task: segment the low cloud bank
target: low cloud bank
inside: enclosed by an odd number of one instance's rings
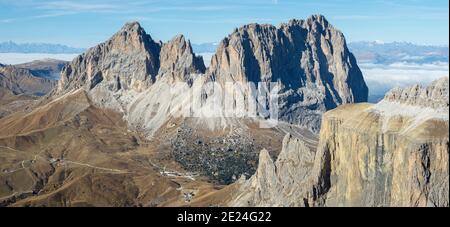
[[[427,85],[438,78],[449,76],[449,62],[436,61],[438,62],[421,64],[405,62],[397,62],[390,64],[358,63],[363,73],[366,82],[369,88],[369,102],[376,102],[383,98],[384,94],[391,89],[397,86],[403,87],[415,84]],[[70,61],[78,55],[76,54],[42,54],[4,53],[0,53],[0,63],[7,64],[18,64],[30,62],[34,60],[40,60],[49,58],[54,59]],[[206,66],[209,66],[211,58],[214,53],[210,52],[203,52],[198,54],[202,55]]]
[[[12,65],[26,63],[36,60],[51,59],[55,59],[59,60],[70,61],[74,59],[79,54],[56,54],[36,53],[32,53],[28,54],[24,53],[0,53],[0,63],[5,64],[10,64]]]
[[[400,62],[389,64],[390,65],[379,64],[363,63],[359,65],[369,88],[370,101],[375,102],[382,98],[387,91],[397,86],[403,87],[416,84],[427,85],[435,80],[449,75],[449,62],[439,62],[424,64],[419,64]]]

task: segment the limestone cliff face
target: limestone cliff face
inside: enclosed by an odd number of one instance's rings
[[[320,165],[322,170],[321,179],[326,182],[322,188],[326,200],[325,205],[332,206],[449,206],[449,165],[448,84],[448,78],[444,78],[425,88],[415,86],[401,90],[396,89],[388,93],[383,101],[373,106],[365,104],[344,106],[324,114],[320,138],[318,157],[325,157]]]
[[[89,90],[93,89],[100,83],[110,91],[129,90],[141,91],[148,88],[154,81],[159,69],[159,53],[161,48],[161,44],[154,41],[152,39],[137,22],[132,22],[124,25],[120,31],[113,35],[111,39],[90,49],[85,53],[77,57],[67,66],[63,69],[56,93],[62,93],[71,90],[82,88]]]
[[[248,206],[252,207],[259,206],[265,207],[270,206],[309,206],[308,198],[309,196],[309,189],[312,185],[311,176],[314,159],[314,153],[300,140],[295,138],[288,134],[284,138],[281,152],[274,163],[266,150],[260,152],[258,169],[255,174],[248,180],[241,178],[237,183],[238,189],[233,196],[232,201],[228,204],[231,206]]]
[[[34,75],[30,70],[9,65],[0,65],[0,88],[13,94],[39,95],[40,96],[45,95],[53,89],[55,85],[55,81],[44,78],[39,77]]]
[[[388,93],[385,99],[376,105],[366,104],[350,104],[341,106],[324,114],[320,135],[320,140],[313,163],[302,146],[286,146],[286,138],[283,146],[283,150],[275,166],[263,151],[260,160],[260,166],[257,173],[247,182],[241,181],[237,191],[232,197],[231,205],[246,206],[272,205],[279,206],[400,206],[449,206],[449,159],[448,78],[444,78],[433,83],[428,87],[415,86],[401,90],[396,89]],[[291,166],[279,166],[279,162],[290,163]],[[285,156],[287,150],[296,155]]]
[[[320,125],[321,113],[334,108],[342,104],[367,101],[368,90],[354,56],[349,52],[343,34],[332,26],[323,16],[311,16],[306,20],[293,20],[278,27],[268,25],[250,24],[238,29],[221,42],[216,53],[212,58],[209,70],[212,79],[223,83],[229,81],[252,82],[279,82],[281,86],[281,105],[280,116],[282,120],[306,126],[317,132]]]

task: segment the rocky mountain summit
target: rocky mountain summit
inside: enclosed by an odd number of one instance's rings
[[[85,54],[79,56],[63,70],[58,87],[54,94],[59,95],[71,90],[82,88],[89,90],[93,94],[93,100],[102,106],[125,112],[127,116],[134,116],[133,110],[138,110],[141,118],[143,110],[136,106],[149,106],[146,110],[154,113],[167,110],[166,105],[150,97],[170,96],[164,100],[170,103],[187,103],[192,97],[188,95],[168,94],[167,85],[172,86],[174,82],[188,82],[189,88],[183,93],[190,93],[195,82],[200,87],[208,82],[218,82],[223,86],[228,82],[275,82],[281,88],[279,96],[280,110],[279,119],[294,124],[307,128],[317,133],[320,125],[320,117],[322,113],[341,104],[367,101],[367,87],[353,55],[348,51],[343,34],[328,23],[324,17],[319,15],[310,17],[306,20],[294,20],[279,26],[251,24],[238,29],[222,41],[207,70],[202,59],[194,54],[190,43],[181,34],[164,44],[153,41],[137,22],[128,23],[108,41],[88,50]],[[139,124],[150,136],[166,119],[157,118],[158,124],[142,124],[141,120],[130,117],[130,124]],[[214,97],[207,93],[201,102],[205,107],[194,109],[210,110]],[[268,109],[269,103],[259,103]],[[252,98],[245,94],[246,100]],[[225,96],[234,95],[227,92]]]
[[[86,52],[73,60],[62,72],[56,93],[59,94],[80,88],[84,88],[88,90],[92,90],[98,85],[105,87],[108,91],[113,92],[120,90],[129,90],[142,91],[148,88],[154,81],[158,72],[159,66],[159,53],[161,48],[161,44],[152,40],[152,39],[137,22],[131,22],[124,25],[121,30],[112,36],[109,40],[90,49]]]
[[[157,79],[168,74],[174,78],[178,77],[185,81],[184,76],[193,73],[204,74],[205,68],[202,58],[193,54],[191,44],[181,35],[175,37],[167,43],[162,43],[154,41],[137,22],[131,22],[124,25],[119,32],[115,34],[107,41],[97,46],[90,49],[85,53],[79,56],[66,67],[62,73],[57,93],[62,93],[80,88],[91,90],[98,85],[106,87],[109,92],[126,91],[130,91],[141,92],[149,88]]]
[[[277,82],[281,85],[280,104],[280,118],[285,121],[307,127],[318,133],[320,125],[321,114],[342,104],[362,102],[367,101],[368,90],[354,56],[349,52],[343,34],[332,26],[323,16],[317,15],[304,20],[293,20],[278,27],[271,25],[250,24],[237,29],[220,43],[216,53],[212,58],[209,71],[214,80],[225,82],[231,81],[248,82]]]
[[[184,36],[179,35],[167,43],[156,42],[144,30],[138,22],[131,22],[124,25],[119,32],[113,35],[109,40],[90,49],[85,53],[74,59],[68,66],[63,69],[57,88],[52,95],[57,96],[82,88],[88,91],[92,98],[98,105],[126,113],[128,108],[133,105],[133,100],[136,94],[146,91],[159,79],[166,77],[178,78],[184,81],[190,73],[203,73],[205,69],[202,59],[193,54],[190,42],[185,40]],[[122,100],[123,96],[127,100]]]
[[[194,55],[193,52],[192,47],[189,41],[187,41],[183,35],[178,35],[171,40],[167,43],[162,45],[160,56],[160,63],[159,73],[160,77],[170,77],[171,81],[186,82],[191,81],[195,78],[189,78],[190,75],[204,74],[206,69],[202,57]]]
[[[242,206],[411,206],[449,206],[449,138],[448,109],[443,111],[441,107],[448,107],[448,78],[443,78],[424,88],[413,87],[404,89],[395,89],[387,94],[385,99],[376,105],[364,104],[354,104],[344,105],[324,114],[319,143],[315,156],[299,142],[286,137],[283,143],[283,149],[274,165],[265,152],[261,153],[259,167],[255,175],[247,181],[241,180],[228,204]],[[434,97],[430,104],[418,101],[428,97]],[[291,163],[284,166],[279,163]]]

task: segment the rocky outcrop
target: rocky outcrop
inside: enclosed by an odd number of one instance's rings
[[[9,65],[0,65],[0,88],[10,92],[16,95],[20,94],[41,96],[46,94],[52,90],[56,84],[55,81],[39,77],[34,75],[30,70],[16,67]]]
[[[159,78],[166,77],[170,77],[172,82],[179,81],[187,81],[190,74],[200,74],[204,73],[205,69],[202,58],[194,55],[191,45],[182,35],[177,36],[165,44],[155,42],[136,21],[124,25],[122,29],[106,42],[92,48],[72,61],[62,72],[60,81],[58,87],[57,93],[63,93],[64,91],[82,88],[89,90],[93,90],[97,85],[106,88],[106,92],[115,93],[113,92],[125,91],[142,92],[148,89]]]
[[[239,185],[238,189],[229,205],[232,206],[251,206],[249,207],[260,206],[264,207],[271,206],[309,206],[308,198],[309,196],[308,191],[312,184],[311,180],[311,176],[314,159],[314,153],[300,140],[288,134],[284,138],[281,152],[274,163],[266,150],[260,151],[258,168],[255,174],[246,182],[245,177],[240,179],[236,184]]]
[[[162,46],[160,56],[160,66],[159,73],[160,77],[170,77],[170,81],[186,82],[191,81],[195,78],[190,78],[191,75],[202,74],[205,72],[205,66],[203,60],[201,56],[195,56],[192,49],[191,43],[185,39],[184,35],[178,35],[171,40],[167,43]]]
[[[154,41],[152,39],[137,22],[131,22],[124,25],[120,31],[113,35],[111,39],[90,49],[85,53],[77,57],[67,66],[63,69],[56,93],[59,94],[72,90],[83,88],[91,90],[100,85],[110,92],[115,92],[121,90],[127,90],[142,91],[148,88],[154,81],[157,75],[159,68],[159,53],[161,48],[161,44]]]
[[[343,34],[332,26],[323,16],[317,15],[304,20],[292,20],[288,23],[279,26],[252,24],[237,29],[220,43],[216,53],[212,58],[209,73],[212,79],[223,83],[231,81],[246,82],[278,82],[281,86],[280,102],[281,106],[279,115],[282,120],[308,127],[317,132],[320,126],[321,114],[342,104],[367,101],[368,90],[354,57],[348,50]]]
[[[448,109],[445,113],[438,109],[432,109],[420,106],[429,105],[423,103],[418,106],[403,105],[385,100],[373,106],[363,104],[343,106],[324,115],[320,138],[318,157],[322,157],[320,179],[325,183],[321,189],[326,206],[449,206],[449,140]],[[409,97],[416,96],[410,93],[403,93]],[[387,99],[393,96],[388,94]],[[444,100],[435,100],[440,103]]]
[[[419,85],[414,86],[406,88],[395,88],[387,93],[384,99],[385,101],[394,102],[410,105],[424,107],[428,107],[436,109],[442,108],[446,108],[448,113],[449,103],[449,77],[445,77],[435,81],[429,86],[425,88]]]
[[[58,96],[74,90],[81,89],[87,90],[93,101],[100,106],[126,113],[133,105],[137,94],[145,92],[159,80],[164,79],[164,83],[169,83],[190,81],[190,74],[202,74],[205,70],[202,58],[194,55],[190,42],[180,35],[166,43],[155,42],[144,30],[138,22],[130,22],[125,25],[107,41],[89,49],[86,53],[79,56],[63,69],[57,88],[51,96]]]
[[[241,182],[229,205],[248,206],[365,206],[404,206],[408,207],[421,206],[449,206],[449,134],[448,107],[448,77],[432,83],[429,87],[423,88],[416,86],[402,90],[396,89],[388,93],[385,99],[376,105],[366,104],[350,104],[341,106],[324,114],[320,135],[320,140],[313,163],[303,145],[287,146],[289,140],[285,139],[282,152],[274,165],[265,152],[261,153],[258,171],[249,181]],[[291,163],[284,167],[278,163]],[[434,100],[426,99],[434,96]]]

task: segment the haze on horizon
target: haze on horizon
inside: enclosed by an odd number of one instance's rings
[[[364,0],[360,1],[340,0],[297,1],[293,0],[226,0],[222,1],[190,0],[155,1],[133,0],[126,2],[115,0],[68,0],[64,1],[46,0],[26,0],[22,1],[0,0],[0,42],[11,41],[20,43],[33,42],[65,44],[74,47],[91,47],[107,39],[126,22],[134,20],[138,21],[154,39],[165,41],[170,39],[177,34],[183,34],[194,43],[218,42],[235,28],[248,23],[268,23],[277,25],[293,18],[303,19],[313,14],[324,14],[330,22],[344,33],[349,42],[367,40],[380,40],[385,42],[404,41],[418,44],[449,45],[449,4],[447,0],[424,1],[416,0]]]
[[[132,0],[125,3],[118,0],[67,0],[63,1],[49,0],[26,0],[20,1],[0,0],[0,43],[10,41],[18,43],[50,43],[67,45],[73,47],[86,48],[94,46],[106,40],[128,21],[139,21],[146,31],[156,40],[166,41],[178,34],[183,34],[194,44],[217,43],[238,27],[249,23],[276,24],[288,22],[291,18],[304,19],[314,14],[323,14],[331,24],[343,32],[351,49],[355,54],[369,88],[372,102],[383,97],[385,92],[396,86],[408,86],[414,84],[426,85],[438,78],[448,75],[449,70],[448,55],[449,33],[449,4],[447,0],[426,1],[422,0],[363,0],[359,1],[343,0],[229,0],[217,1],[195,0]],[[0,53],[0,62],[6,64],[18,64],[46,58],[52,58],[69,61],[79,53],[53,55],[44,53],[28,54],[27,53]],[[430,45],[447,46],[447,53],[439,51],[429,55],[430,51],[421,47],[402,43],[402,49],[381,45],[379,50],[366,49],[372,44],[351,45],[358,41],[375,41],[374,44],[401,42]],[[207,66],[214,50],[201,51],[193,45],[195,52],[203,56]],[[381,51],[382,55],[368,61],[364,58]],[[387,57],[384,62],[379,62],[383,57]]]

